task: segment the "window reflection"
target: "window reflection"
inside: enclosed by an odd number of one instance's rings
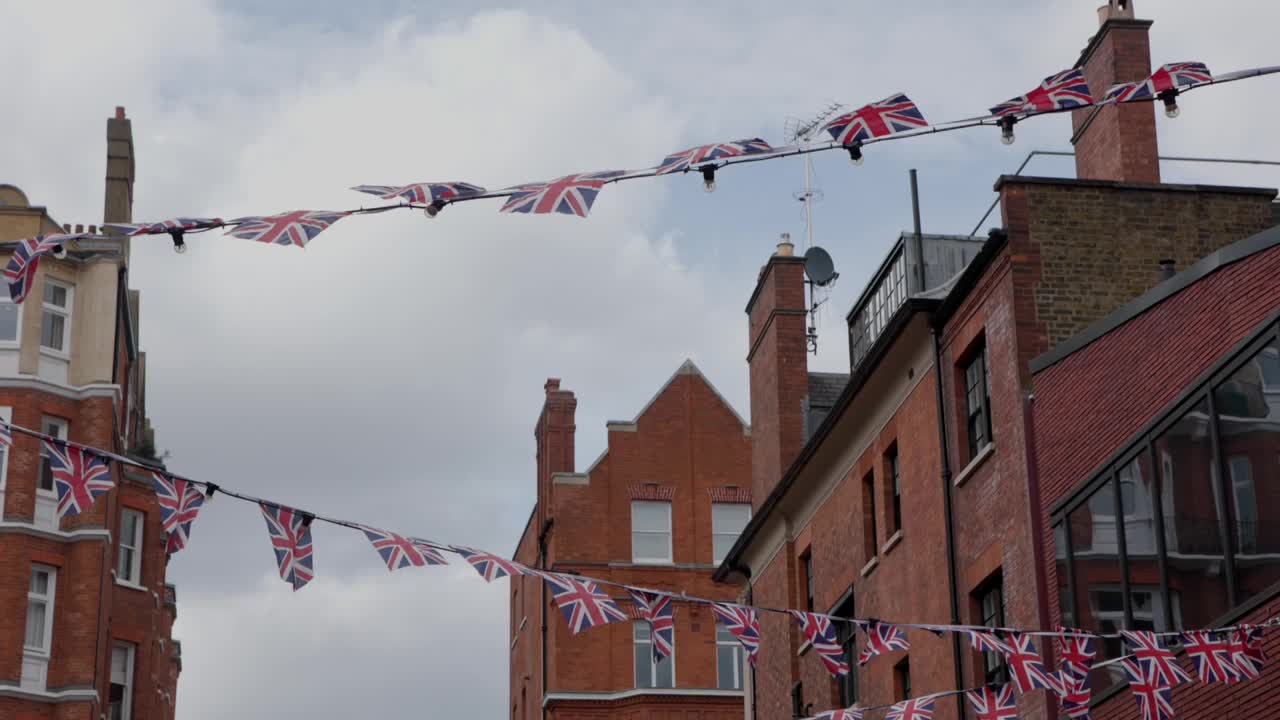
[[[1273,340],[1252,357],[1226,381],[1215,389],[1215,400],[1223,464],[1224,486],[1231,522],[1228,527],[1230,541],[1233,545],[1238,603],[1243,603],[1280,581],[1280,523],[1259,523],[1259,517],[1271,517],[1280,507],[1280,346]]]
[[[1223,513],[1213,488],[1212,453],[1207,399],[1195,405],[1155,441],[1163,485],[1161,501],[1168,566],[1170,591],[1183,599],[1180,618],[1174,617],[1184,627],[1206,627],[1229,609],[1225,572],[1225,554],[1222,546],[1219,527]]]
[[[1122,574],[1116,531],[1116,520],[1113,483],[1108,482],[1097,489],[1085,502],[1070,513],[1068,523],[1074,555],[1074,568],[1076,595],[1074,604],[1078,614],[1077,627],[1101,633],[1111,633],[1123,627],[1123,596],[1120,589]],[[1095,692],[1105,690],[1118,680],[1105,669],[1093,670],[1091,680]],[[1119,657],[1119,648],[1105,642],[1098,649],[1098,660]]]

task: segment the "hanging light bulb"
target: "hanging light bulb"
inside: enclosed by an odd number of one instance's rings
[[[435,218],[444,207],[444,204],[438,201],[434,201],[424,209],[424,214],[429,218]]]
[[[169,233],[173,242],[173,249],[175,253],[182,254],[188,250],[184,240],[184,233],[180,230],[176,230]]]
[[[1012,145],[1015,141],[1015,136],[1013,128],[1016,121],[1012,118],[1005,118],[1000,121],[1000,125],[1002,133],[1001,138],[1002,143],[1006,145]]]
[[[1165,116],[1171,119],[1178,117],[1180,112],[1176,99],[1178,93],[1174,92],[1170,92],[1161,95],[1160,98],[1163,102],[1165,107]]]
[[[65,245],[59,244],[54,247],[51,254],[54,258],[61,259],[65,259],[68,253]]]
[[[862,165],[864,161],[864,158],[859,144],[848,145],[847,148],[849,155],[850,163],[854,165]]]
[[[205,497],[206,501],[212,501],[216,492],[217,492],[219,488],[217,484],[211,483],[206,483],[205,493]]]
[[[713,165],[703,165],[700,169],[704,182],[704,190],[709,193],[714,191],[716,188],[715,173],[716,167]]]

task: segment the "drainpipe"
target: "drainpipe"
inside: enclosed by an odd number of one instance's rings
[[[539,613],[540,617],[541,649],[541,697],[539,701],[541,717],[546,720],[547,715],[546,702],[548,679],[547,654],[547,610],[548,602],[546,582],[540,580],[541,596]],[[555,521],[551,518],[544,525],[538,537],[539,556],[538,567],[548,569],[546,564],[547,554],[547,538]]]
[[[1032,551],[1034,555],[1034,579],[1036,583],[1038,620],[1040,627],[1046,629],[1050,628],[1048,587],[1041,506],[1041,496],[1038,473],[1038,460],[1035,442],[1034,393],[1026,393],[1023,402],[1023,413],[1028,485],[1028,505],[1031,513]],[[1044,642],[1042,646],[1046,661],[1051,666],[1054,660],[1052,643]],[[1058,708],[1056,702],[1046,702],[1048,720],[1057,720]]]
[[[942,362],[939,329],[935,324],[930,330],[932,340],[935,369],[936,401],[940,446],[941,479],[944,491],[944,514],[945,526],[951,624],[960,624],[956,555],[955,551],[952,473],[949,459],[947,426],[944,399]],[[955,682],[957,688],[962,686],[962,659],[960,637],[959,633],[951,633]],[[962,695],[956,695],[957,717],[963,718],[965,712]]]

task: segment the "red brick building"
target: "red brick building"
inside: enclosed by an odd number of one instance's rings
[[[537,500],[514,557],[525,564],[640,586],[712,598],[733,599],[735,589],[712,583],[711,574],[748,520],[751,506],[750,471],[752,437],[749,427],[692,363],[686,361],[633,420],[608,422],[608,446],[585,472],[574,472],[575,396],[555,379],[547,380],[545,401],[535,431],[537,450]],[[720,629],[707,605],[677,603],[675,618],[675,659],[653,664],[647,623],[615,623],[573,636],[540,579],[520,576],[511,582],[511,703],[513,720],[614,717],[736,720],[742,717],[743,656],[737,641]],[[624,592],[607,588],[625,610],[632,607]]]
[[[176,614],[174,588],[165,584],[165,541],[149,477],[112,465],[116,489],[97,500],[89,511],[60,521],[55,513],[56,497],[39,440],[15,433],[14,445],[7,453],[0,447],[0,719],[123,720],[173,717],[181,652],[169,633]],[[145,354],[139,350],[139,295],[128,287],[128,240],[85,240],[70,244],[66,258],[43,258],[26,302],[21,307],[0,299],[0,414],[5,420],[77,442],[155,461],[155,448],[145,412]],[[107,163],[104,222],[129,222],[132,204],[134,161],[130,122],[120,108],[107,125]],[[15,186],[0,184],[0,241],[0,263],[7,262],[14,240],[63,230],[43,207],[33,206]]]
[[[849,314],[851,375],[823,422],[805,432],[806,394],[812,394],[806,363],[802,264],[782,248],[763,269],[748,309],[755,515],[715,577],[738,584],[753,604],[890,620],[1050,628],[1057,621],[1054,581],[1041,560],[1054,557],[1044,513],[1046,485],[1037,480],[1031,413],[1032,361],[1162,282],[1162,267],[1181,268],[1272,225],[1274,190],[1160,184],[1152,104],[1082,109],[1073,120],[1078,179],[1005,176],[997,181],[1003,224],[971,255],[961,237],[900,237]],[[748,718],[779,720],[858,703],[867,706],[1004,679],[1001,658],[977,654],[958,636],[908,630],[912,650],[879,657],[842,680],[832,679],[785,615],[762,615],[761,656],[748,698]],[[1094,89],[1149,75],[1148,22],[1134,19],[1132,3],[1113,2],[1101,9],[1102,25],[1078,60]],[[1052,701],[1035,692],[1018,701],[1022,718],[1053,717]],[[1106,426],[1109,414],[1089,414],[1078,389],[1063,388],[1062,406]],[[959,718],[965,712],[959,697],[939,701],[936,718]],[[1170,360],[1129,347],[1132,360],[1164,367]],[[863,640],[845,631],[840,640],[853,661]],[[1068,432],[1051,438],[1059,452],[1079,442]],[[1094,466],[1086,463],[1068,476],[1073,484]],[[1123,384],[1115,385],[1110,400],[1121,402]]]
[[[1280,228],[1273,228],[1209,255],[1033,362],[1035,395],[1034,418],[1046,565],[1051,619],[1103,632],[1129,627],[1161,631],[1200,628],[1266,620],[1280,612],[1280,534],[1267,519],[1280,511],[1280,280]],[[1280,713],[1279,672],[1273,662],[1260,679],[1229,687],[1195,684],[1175,689],[1174,704],[1181,717],[1202,717],[1229,706],[1262,718]],[[1094,677],[1096,718],[1129,717],[1135,709],[1122,677],[1098,670]],[[1267,635],[1271,658],[1280,654],[1280,637]],[[1110,641],[1102,649],[1115,658],[1121,646]]]

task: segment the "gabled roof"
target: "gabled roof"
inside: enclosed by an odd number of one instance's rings
[[[685,359],[679,367],[630,421],[612,420],[606,422],[606,426],[629,425],[635,425],[638,421],[667,389],[682,375],[693,375],[700,378],[720,401],[734,416],[745,430],[749,430],[749,425],[736,410],[701,371],[691,359]]]

